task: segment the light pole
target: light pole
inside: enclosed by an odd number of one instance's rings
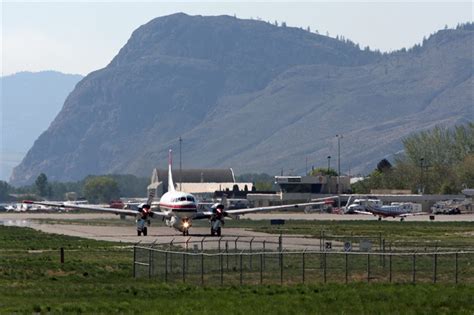
[[[340,208],[341,201],[340,198],[341,191],[340,184],[340,175],[341,171],[340,166],[340,140],[344,137],[341,135],[336,135],[336,136],[338,140],[338,170],[337,185],[338,203],[338,207]]]
[[[328,161],[328,165],[326,179],[327,177],[328,189],[328,194],[332,193],[331,192],[331,183],[330,179],[331,179],[330,175],[329,171],[330,173],[330,164],[331,156],[329,156],[327,157]]]
[[[424,157],[420,158],[420,194],[423,194],[424,193],[423,180],[423,170],[424,158],[422,158]]]
[[[182,191],[182,139],[180,135],[179,140],[179,151],[180,163],[179,167],[180,165],[180,191]]]

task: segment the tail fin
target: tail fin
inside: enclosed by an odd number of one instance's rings
[[[172,151],[170,148],[169,153],[169,164],[168,181],[168,191],[175,191],[175,189],[172,174]]]

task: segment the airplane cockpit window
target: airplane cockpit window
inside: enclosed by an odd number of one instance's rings
[[[186,201],[186,197],[184,196],[183,196],[178,199],[181,201]]]
[[[193,197],[191,196],[187,196],[187,201],[195,202],[193,201],[195,201]]]

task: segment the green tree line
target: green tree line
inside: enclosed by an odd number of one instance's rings
[[[388,161],[384,162],[384,168],[380,165],[364,180],[355,184],[351,187],[355,193],[369,193],[371,189],[408,189],[415,193],[420,192],[428,194],[459,194],[463,188],[474,187],[474,123],[465,124],[451,128],[436,127],[430,130],[417,133],[403,139],[404,153],[396,158],[393,167]]]
[[[46,174],[41,173],[36,179],[34,184],[20,187],[13,187],[4,181],[0,181],[0,202],[13,201],[16,199],[10,196],[16,194],[31,198],[35,196],[45,199],[51,200],[80,199],[84,198],[91,202],[108,202],[113,199],[121,197],[142,197],[146,196],[146,189],[150,182],[149,178],[143,178],[132,175],[118,175],[88,176],[82,180],[74,182],[49,182]]]

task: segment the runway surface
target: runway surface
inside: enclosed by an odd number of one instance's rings
[[[192,227],[189,237],[184,237],[177,231],[163,225],[162,221],[155,221],[149,229],[149,235],[145,237],[137,237],[134,221],[129,219],[125,222],[120,222],[118,216],[113,214],[93,213],[0,213],[0,224],[30,227],[44,232],[74,236],[98,240],[131,243],[150,243],[154,242],[161,243],[171,243],[183,246],[188,242],[188,246],[202,246],[203,239],[208,249],[226,246],[235,247],[234,240],[239,237],[239,248],[248,249],[251,245],[255,249],[261,248],[264,240],[268,248],[277,248],[279,235],[257,232],[242,228],[223,228],[223,238],[209,237],[209,227]],[[250,214],[241,218],[256,220],[280,219],[291,220],[368,220],[377,221],[376,217],[364,215],[343,215],[314,213],[310,214],[290,213],[274,213],[270,214]],[[319,239],[301,235],[285,236],[282,244],[285,249],[298,250],[309,249],[318,250],[322,245]],[[465,221],[474,222],[474,214],[466,215],[437,215],[434,221]],[[121,224],[105,225],[92,225],[86,221],[90,220],[98,220],[114,219]],[[407,217],[406,221],[429,221],[429,215],[424,216]],[[45,220],[74,220],[70,223],[57,222],[59,223],[43,221]],[[390,218],[385,220],[393,221],[398,219]],[[333,246],[342,245],[334,243]],[[249,245],[251,240],[253,244]]]

